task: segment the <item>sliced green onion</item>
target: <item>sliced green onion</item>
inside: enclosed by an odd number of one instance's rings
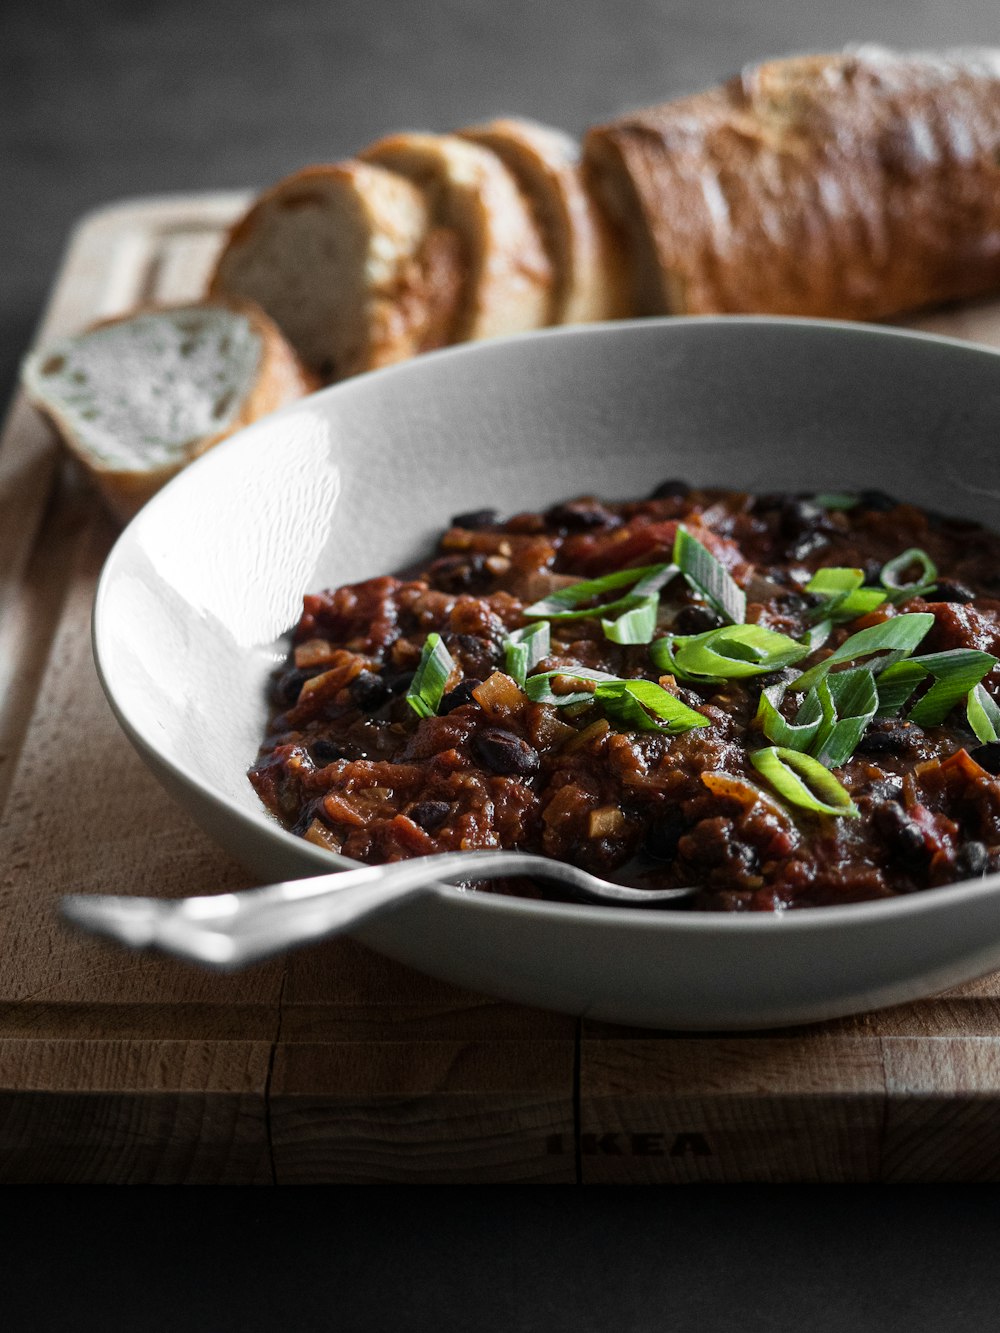
[[[806,585],[806,591],[820,595],[825,599],[823,605],[816,610],[818,616],[840,622],[850,621],[868,613],[884,603],[887,597],[886,590],[862,587],[864,576],[863,570],[849,567],[831,567],[818,570]]]
[[[673,552],[673,560],[685,577],[717,612],[733,624],[741,624],[745,621],[746,597],[725,568],[708,550],[681,525],[677,530]]]
[[[908,658],[887,668],[878,676],[879,716],[885,717],[898,715],[917,687],[929,674],[936,681],[909,713],[910,719],[923,726],[940,724],[955,705],[989,673],[998,660],[993,655],[973,649],[958,649]]]
[[[982,684],[978,684],[968,693],[967,704],[967,718],[970,726],[979,741],[984,744],[1000,740],[1000,709]]]
[[[827,618],[820,621],[807,630],[800,641],[806,646],[808,655],[824,645],[832,633],[833,621]]]
[[[778,710],[787,686],[782,683],[762,689],[758,708],[757,719],[761,723],[765,736],[779,746],[803,752],[809,751],[824,723],[832,727],[835,720],[835,714],[829,690],[824,681],[808,692],[793,722],[789,722]]]
[[[860,587],[864,581],[864,572],[860,569],[852,567],[826,567],[820,569],[814,574],[806,585],[806,591],[819,594],[825,597],[832,597],[850,592]]]
[[[926,678],[927,672],[918,659],[911,658],[896,662],[879,673],[877,683],[879,698],[878,716],[882,718],[897,716],[922,680]]]
[[[694,728],[710,725],[709,720],[655,682],[644,680],[622,680],[613,685],[599,685],[595,693],[596,698],[608,718],[631,730],[658,730],[670,734],[678,734]]]
[[[600,618],[604,637],[619,644],[646,644],[651,642],[656,628],[659,602],[659,597],[657,593],[637,598],[634,593],[629,600],[634,603],[614,619]]]
[[[602,683],[616,682],[619,678],[607,673],[585,668],[563,668],[527,676],[524,688],[529,698],[534,702],[544,703],[559,707],[566,707],[577,703],[594,701],[596,688],[582,691],[573,691],[563,694],[552,692],[551,681],[557,677],[563,677],[569,680]]]
[[[845,493],[819,493],[812,497],[813,504],[828,510],[848,510],[857,506],[859,502],[858,496]]]
[[[908,613],[893,617],[877,625],[865,628],[852,635],[827,659],[803,674],[797,682],[797,688],[808,689],[828,674],[833,667],[881,652],[888,652],[889,658],[882,666],[887,667],[911,652],[927,634],[934,622],[932,613]]]
[[[658,640],[651,646],[651,656],[656,666],[679,676],[706,682],[745,678],[768,673],[799,661],[808,654],[808,647],[781,633],[755,623],[721,627],[699,635],[678,637],[674,636]]]
[[[679,572],[674,564],[659,564],[620,570],[593,580],[582,580],[557,591],[529,606],[524,612],[525,618],[534,619],[542,618],[559,622],[599,617],[613,610],[627,609],[622,606],[627,598],[619,597],[603,605],[585,606],[608,593],[636,585],[631,595],[648,595],[660,588]]]
[[[433,632],[427,636],[418,666],[406,695],[406,699],[411,708],[422,718],[436,715],[450,675],[455,668],[455,663],[438,634]]]
[[[937,577],[937,568],[926,552],[919,548],[911,548],[886,563],[881,570],[880,581],[887,590],[890,600],[898,602],[933,590]],[[919,566],[921,572],[915,581],[903,582],[901,576],[914,565]]]
[[[853,753],[879,705],[879,697],[873,673],[868,669],[860,668],[831,675],[821,684],[827,687],[835,709],[837,719],[813,745],[813,757],[828,768],[840,768]]]
[[[507,673],[523,688],[528,672],[549,654],[551,645],[550,625],[548,621],[544,620],[512,632],[505,643],[505,661]]]
[[[630,730],[659,730],[673,735],[697,727],[710,725],[709,720],[655,682],[642,679],[625,679],[588,669],[580,668],[539,673],[528,678],[525,685],[526,692],[533,701],[562,706],[588,701],[599,705],[609,719]],[[594,688],[588,691],[554,694],[550,682],[557,675],[568,679],[593,682]]]
[[[914,660],[935,678],[935,682],[909,712],[909,719],[921,726],[940,725],[958,702],[988,674],[997,663],[997,658],[979,650],[961,649],[921,657]]]
[[[813,812],[837,816],[857,817],[859,813],[848,793],[829,770],[812,757],[785,747],[771,747],[750,753],[749,758],[755,767],[780,795],[793,804]]]

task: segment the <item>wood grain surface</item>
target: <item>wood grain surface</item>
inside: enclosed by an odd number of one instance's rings
[[[42,423],[18,398],[0,441],[0,1181],[291,1183],[405,1181],[689,1182],[693,1181],[1000,1180],[1000,977],[913,1006],[785,1033],[696,1035],[622,1029],[505,1004],[423,977],[344,939],[227,977],[156,957],[133,955],[62,928],[54,910],[60,894],[81,889],[178,895],[197,889],[236,889],[254,881],[218,850],[165,795],[130,748],[103,698],[90,654],[89,621],[96,578],[116,532]],[[223,229],[244,201],[229,193],[137,201],[90,216],[75,233],[39,336],[69,332],[145,300],[182,300],[199,294]],[[1000,346],[1000,307],[985,305],[926,316],[917,326]]]

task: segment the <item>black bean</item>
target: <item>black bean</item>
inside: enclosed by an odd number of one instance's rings
[[[724,622],[723,617],[717,612],[708,606],[696,605],[690,605],[683,608],[675,618],[673,629],[677,634],[688,635],[699,634],[720,627]]]
[[[473,690],[483,683],[480,679],[470,677],[464,679],[452,690],[446,693],[442,698],[438,709],[439,715],[444,715],[463,705],[474,703]]]
[[[435,561],[430,568],[429,575],[431,583],[442,591],[457,593],[469,592],[474,593],[485,591],[493,585],[494,577],[486,563],[487,557],[479,553],[466,556],[445,556]]]
[[[386,702],[389,697],[389,690],[381,676],[367,670],[363,670],[352,679],[348,687],[348,691],[353,701],[360,710],[366,713],[374,712]]]
[[[314,763],[319,767],[324,767],[344,757],[342,749],[332,741],[320,738],[309,745],[309,753]]]
[[[680,811],[675,809],[669,809],[657,816],[647,831],[643,845],[643,851],[649,856],[658,860],[673,860],[676,856],[679,839],[685,832],[687,825]]]
[[[691,490],[690,485],[683,480],[672,478],[657,485],[650,494],[649,498],[655,500],[675,498],[680,499],[686,498]]]
[[[1000,776],[1000,742],[994,741],[973,748],[970,752],[971,757],[986,771],[995,776]]]
[[[271,702],[278,707],[285,709],[292,707],[298,700],[302,686],[309,677],[308,673],[293,667],[285,670],[272,679],[269,692]]]
[[[291,832],[300,837],[305,835],[316,816],[316,811],[312,803],[308,803],[300,812],[294,824],[292,825]]]
[[[495,508],[484,508],[477,510],[465,512],[452,516],[450,522],[452,526],[472,530],[478,530],[498,525],[500,521],[500,514]]]
[[[751,872],[756,869],[759,863],[757,850],[747,843],[738,840],[728,843],[728,863],[731,870],[742,870],[746,872]]]
[[[873,818],[876,827],[888,843],[893,856],[898,859],[904,868],[913,871],[924,868],[928,860],[927,846],[919,826],[908,816],[901,805],[891,802],[876,807]]]
[[[426,832],[433,834],[440,828],[449,814],[451,808],[449,803],[444,801],[427,800],[418,803],[412,807],[408,813],[410,819]]]
[[[507,775],[529,776],[539,769],[539,757],[537,751],[527,742],[513,733],[498,727],[488,727],[477,732],[472,739],[472,748],[479,761],[488,769],[496,773]]]
[[[750,505],[750,511],[755,514],[761,514],[781,508],[789,499],[788,493],[783,492],[775,493],[762,493],[755,496]]]
[[[880,512],[885,512],[896,508],[900,502],[884,491],[876,489],[865,489],[858,494],[858,500],[857,509]]]
[[[857,752],[868,754],[906,754],[918,747],[924,741],[924,734],[921,728],[913,723],[890,719],[871,723],[856,746]]]
[[[598,503],[586,501],[572,501],[552,506],[544,515],[547,525],[569,531],[582,531],[617,526],[621,521]]]
[[[415,673],[411,671],[384,673],[382,679],[385,686],[391,696],[397,696],[404,693],[409,689]]]
[[[824,509],[808,500],[789,498],[780,505],[780,531],[783,536],[790,539],[798,539],[816,534],[829,528],[829,517]]]
[[[938,579],[934,591],[928,594],[928,598],[933,601],[965,604],[974,601],[975,593],[965,585],[957,581]]]
[[[867,586],[876,587],[880,586],[881,571],[883,566],[881,561],[873,559],[865,562],[864,569],[864,584]]]
[[[980,878],[988,872],[990,862],[989,851],[984,843],[977,841],[970,841],[961,848],[956,857],[954,869],[957,879],[967,879]]]
[[[867,798],[874,804],[880,804],[886,802],[900,802],[903,798],[903,785],[900,779],[892,778],[874,779],[864,785],[857,793],[858,798]]]
[[[787,548],[788,559],[798,561],[803,560],[812,553],[829,544],[829,537],[823,532],[813,532],[805,535],[794,541]]]

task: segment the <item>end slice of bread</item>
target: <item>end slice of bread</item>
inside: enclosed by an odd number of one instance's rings
[[[271,320],[250,304],[202,303],[147,309],[95,325],[80,334],[52,342],[28,356],[22,367],[22,384],[31,403],[53,423],[70,451],[83,465],[114,515],[125,522],[164,484],[194,458],[245,425],[308,392],[315,384]]]
[[[580,164],[579,142],[562,131],[521,118],[504,118],[458,131],[461,137],[495,152],[514,177],[530,203],[554,272],[549,322],[555,324],[597,321],[623,317],[630,313],[628,277],[615,235],[585,187]]]
[[[362,153],[364,161],[397,174],[420,190],[427,203],[432,222],[456,235],[464,258],[465,283],[451,331],[450,341],[483,339],[543,327],[551,318],[552,268],[530,206],[512,175],[493,151],[453,135],[402,133],[378,141]]]
[[[274,319],[303,361],[324,383],[387,365],[446,342],[462,280],[455,236],[432,225],[422,192],[409,181],[374,164],[346,161],[298,170],[264,193],[231,231],[209,286],[212,297],[253,299]]]

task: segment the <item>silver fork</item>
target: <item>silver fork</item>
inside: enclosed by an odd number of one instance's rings
[[[133,948],[154,948],[216,968],[234,969],[296,946],[347,931],[403,902],[429,892],[435,883],[523,875],[560,883],[582,901],[622,906],[651,907],[683,901],[697,890],[687,887],[648,891],[614,884],[565,863],[532,854],[502,850],[446,853],[299,879],[245,891],[170,900],[144,897],[75,894],[62,898],[61,911],[68,920],[90,931],[111,937]]]

